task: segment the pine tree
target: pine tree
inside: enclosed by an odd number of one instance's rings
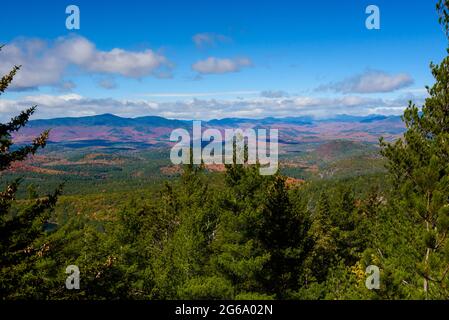
[[[309,232],[310,237],[313,239],[313,248],[312,252],[308,258],[308,274],[305,285],[311,282],[323,282],[325,279],[330,268],[337,260],[336,227],[333,226],[331,218],[333,214],[332,213],[329,197],[326,192],[322,192],[320,196],[313,215],[312,216],[312,223]]]
[[[247,166],[235,163],[227,166],[226,175],[226,184],[219,197],[219,220],[211,246],[213,253],[210,264],[214,274],[216,274],[233,288],[233,298],[246,298],[250,297],[259,299],[274,298],[276,292],[266,292],[264,285],[264,269],[270,259],[270,252],[264,248],[260,240],[261,228],[263,224],[262,211],[263,205],[267,199],[263,190],[267,190],[271,177],[260,176],[258,166]]]
[[[215,211],[212,207],[214,203],[208,188],[208,184],[204,180],[204,165],[194,166],[191,161],[189,165],[184,165],[183,172],[178,184],[172,186],[168,184],[163,192],[163,201],[162,206],[164,211],[169,212],[168,216],[171,216],[172,224],[168,230],[167,235],[161,243],[160,249],[154,252],[157,257],[153,263],[155,284],[155,297],[172,299],[177,297],[197,299],[203,298],[217,298],[210,293],[206,287],[202,286],[203,292],[197,291],[198,283],[209,283],[214,279],[208,278],[204,265],[208,258],[208,245],[212,239],[215,226]]]
[[[0,193],[0,298],[10,298],[19,297],[23,294],[21,288],[23,281],[29,274],[32,262],[40,256],[47,250],[47,246],[35,247],[35,241],[43,234],[43,224],[49,217],[49,211],[55,204],[62,189],[58,188],[53,194],[35,200],[21,211],[13,215],[11,209],[20,180],[8,183],[4,191]],[[45,131],[29,145],[13,148],[12,134],[24,126],[35,111],[35,107],[31,107],[5,124],[0,124],[0,172],[9,168],[14,161],[22,161],[45,146],[49,132]],[[21,66],[15,66],[10,73],[2,77],[0,81],[0,95],[4,93],[13,80],[14,76],[19,70]]]
[[[278,174],[276,174],[268,187],[266,198],[262,208],[261,221],[257,236],[263,248],[270,253],[270,259],[265,265],[263,271],[265,291],[275,293],[278,299],[283,299],[288,298],[291,294],[299,289],[300,285],[299,280],[304,271],[305,261],[312,248],[312,241],[308,234],[310,226],[309,220],[302,208],[295,207],[292,202],[286,186],[286,178]]]
[[[412,101],[405,111],[403,117],[407,130],[402,138],[391,144],[381,140],[382,153],[388,160],[388,167],[393,183],[393,200],[397,205],[395,209],[399,210],[397,222],[403,220],[401,228],[409,226],[409,234],[400,234],[400,237],[407,238],[410,248],[408,257],[402,257],[403,263],[414,263],[406,268],[397,266],[403,270],[406,269],[413,274],[406,275],[407,279],[403,279],[409,289],[408,293],[411,297],[426,298],[449,298],[449,241],[447,236],[449,231],[449,75],[449,57],[446,57],[439,65],[431,64],[432,73],[436,81],[433,86],[427,88],[429,96],[420,110]],[[449,0],[438,2],[437,9],[440,14],[440,21],[445,31],[449,30],[448,8]],[[389,248],[390,262],[394,260],[394,255],[404,255],[397,249]]]

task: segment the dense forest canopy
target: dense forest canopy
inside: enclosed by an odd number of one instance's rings
[[[54,216],[53,209],[64,189],[64,185],[56,186],[53,193],[42,195],[30,187],[28,199],[17,201],[16,195],[18,188],[26,188],[20,180],[10,181],[0,195],[0,298],[5,299],[432,299],[449,299],[449,56],[441,62],[430,66],[435,82],[428,90],[428,97],[422,107],[410,102],[403,115],[406,131],[402,138],[390,143],[380,139],[381,155],[385,158],[387,172],[382,175],[308,182],[292,186],[280,172],[270,176],[261,176],[257,165],[229,164],[220,179],[209,174],[202,165],[184,165],[180,178],[164,183],[145,200],[129,191],[126,201],[122,201],[117,215],[101,220],[69,211],[63,219]],[[36,107],[31,107],[7,123],[0,125],[0,171],[6,171],[13,162],[20,162],[46,145],[48,130],[37,137],[32,144],[13,148],[12,134],[26,125]],[[66,290],[66,266],[75,265],[80,269],[80,290]],[[438,2],[437,9],[443,29],[449,33],[449,0]],[[370,265],[380,269],[379,288],[366,287],[366,270]],[[0,80],[0,94],[4,94],[21,67],[17,66]]]

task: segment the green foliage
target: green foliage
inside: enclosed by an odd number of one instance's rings
[[[21,180],[15,180],[7,185],[4,191],[0,193],[0,298],[20,298],[28,295],[31,289],[38,281],[33,272],[33,266],[48,249],[45,243],[39,246],[39,241],[44,235],[44,223],[50,218],[50,210],[55,206],[57,199],[61,192],[61,187],[52,193],[42,198],[37,198],[17,212],[12,212],[11,207]],[[35,110],[34,107],[23,112],[6,124],[0,124],[0,171],[5,171],[14,161],[21,161],[45,146],[49,131],[46,131],[36,138],[31,145],[24,146],[12,151],[13,142],[11,137],[12,133],[17,131],[25,125]],[[10,84],[19,67],[15,67],[11,72],[0,79],[0,95],[4,92]]]
[[[66,180],[72,195],[60,197],[60,188],[45,197],[38,196],[41,185],[31,184],[26,197],[15,200],[21,180],[6,183],[5,191],[0,194],[0,298],[5,299],[31,298],[36,299],[432,299],[447,299],[449,295],[449,119],[449,56],[438,65],[430,65],[436,82],[428,91],[429,95],[421,109],[411,103],[402,116],[407,130],[402,138],[392,143],[381,140],[381,160],[373,147],[346,142],[324,144],[301,159],[302,163],[313,162],[326,170],[320,172],[321,178],[300,168],[296,172],[309,179],[304,184],[290,185],[281,171],[272,176],[260,176],[259,165],[236,164],[226,165],[225,173],[208,173],[204,165],[185,165],[181,174],[161,184],[155,173],[164,165],[160,154],[138,155],[155,162],[146,166],[128,154],[125,159],[129,166],[124,169],[114,164],[107,168],[90,164],[61,164],[52,168],[86,172],[96,178],[73,177]],[[45,145],[49,132],[44,133],[29,146],[13,148],[11,134],[24,126],[33,112],[32,108],[0,127],[0,171],[5,171],[15,161],[21,161]],[[76,264],[81,272],[81,290],[66,290],[65,285],[65,267]],[[380,289],[367,290],[365,270],[370,264],[380,267]],[[437,7],[443,28],[449,31],[448,2],[441,0]],[[19,68],[15,67],[0,83],[0,93],[4,92]],[[74,162],[84,159],[87,154],[69,151],[68,158]],[[147,174],[130,182],[129,176],[137,171]],[[387,172],[374,168],[373,163],[385,163]],[[340,157],[339,149],[351,154],[351,158]],[[100,157],[115,161],[117,155],[108,154]],[[51,212],[59,199],[57,215]],[[300,158],[287,157],[291,163]],[[83,192],[74,192],[85,185]],[[39,178],[38,173],[27,178]]]
[[[449,283],[448,272],[449,258],[448,254],[449,242],[446,235],[449,231],[447,220],[449,185],[449,93],[447,89],[449,84],[449,56],[438,65],[431,64],[432,73],[436,81],[428,90],[429,96],[420,110],[411,101],[403,116],[407,129],[403,138],[392,144],[381,141],[383,154],[388,160],[388,167],[392,180],[391,196],[388,207],[388,213],[394,217],[394,223],[401,223],[402,232],[385,234],[384,242],[380,241],[383,262],[390,268],[396,268],[402,271],[400,275],[403,281],[401,292],[405,297],[418,298],[447,298],[449,294],[447,287]],[[440,21],[445,29],[448,30],[447,8],[448,2],[440,1],[437,7],[441,16]],[[391,247],[404,241],[407,236],[407,242],[401,245],[401,249]],[[390,270],[394,278],[396,271]]]

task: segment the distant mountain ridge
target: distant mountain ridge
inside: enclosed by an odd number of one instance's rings
[[[64,117],[58,118],[33,120],[29,121],[28,125],[33,127],[50,126],[93,126],[97,125],[110,126],[129,126],[138,125],[161,126],[172,126],[176,125],[181,126],[191,123],[192,120],[186,120],[170,119],[158,116],[146,116],[131,118],[122,117],[108,113],[99,115],[78,117]],[[257,119],[243,118],[227,118],[207,120],[202,120],[203,124],[209,126],[217,125],[220,126],[226,125],[251,124],[266,124],[285,123],[308,124],[323,122],[355,122],[366,123],[383,120],[401,120],[400,116],[392,116],[378,115],[374,114],[365,116],[357,116],[342,114],[326,118],[314,118],[310,116],[290,117],[279,118],[269,117]]]
[[[147,116],[132,118],[125,118],[110,114],[101,115],[32,120],[13,137],[17,143],[25,143],[30,141],[45,129],[51,129],[49,141],[54,143],[65,142],[92,142],[89,144],[132,143],[138,143],[148,145],[164,145],[171,144],[169,138],[172,131],[177,128],[183,128],[191,132],[192,128],[192,120],[185,120],[169,119],[157,116]],[[293,144],[305,142],[311,143],[336,140],[346,140],[372,142],[377,142],[380,136],[389,139],[393,139],[401,135],[405,128],[400,116],[369,115],[365,116],[355,116],[342,114],[322,119],[306,116],[278,118],[270,117],[258,119],[240,118],[227,118],[202,121],[202,128],[215,128],[221,131],[228,128],[232,129],[261,128],[274,128],[279,129],[279,142],[286,144]]]
[[[77,117],[67,117],[47,119],[30,120],[28,124],[30,126],[96,126],[121,126],[144,125],[160,125],[165,126],[177,124],[178,125],[185,124],[184,121],[167,119],[159,116],[148,116],[132,118],[127,118],[121,117],[111,114],[101,114],[101,115]]]

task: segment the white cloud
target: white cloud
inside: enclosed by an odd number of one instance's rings
[[[167,66],[168,62],[166,58],[156,53],[149,49],[142,52],[130,52],[117,48],[107,52],[96,52],[89,61],[83,65],[90,71],[104,73],[119,74],[126,77],[135,78],[140,78],[151,74],[155,75],[155,70],[161,66]]]
[[[74,66],[84,71],[101,74],[114,74],[132,78],[140,78],[151,75],[157,77],[168,76],[172,67],[171,62],[164,56],[149,49],[141,51],[129,51],[118,48],[107,51],[98,50],[93,43],[84,37],[76,36],[58,38],[54,41],[48,42],[37,39],[19,39],[5,46],[0,53],[0,74],[5,74],[10,71],[13,65],[22,65],[22,69],[17,74],[11,86],[14,90],[26,90],[48,85],[53,86],[61,86],[67,68]]]
[[[179,101],[172,101],[162,102],[143,99],[139,100],[96,99],[84,97],[76,94],[67,94],[63,95],[31,95],[18,100],[0,100],[0,120],[8,120],[18,112],[36,104],[38,108],[34,118],[51,118],[65,116],[77,116],[111,113],[121,116],[129,117],[151,115],[156,115],[170,118],[187,119],[199,119],[206,120],[215,118],[236,117],[236,116],[253,118],[270,117],[314,116],[319,117],[327,117],[339,114],[364,115],[376,113],[381,114],[400,114],[408,104],[408,98],[399,98],[391,100],[354,96],[350,96],[331,98],[301,96],[289,98],[277,98],[249,97],[245,99],[190,99]],[[419,105],[424,99],[414,99]]]
[[[220,74],[236,72],[240,71],[242,68],[251,66],[252,64],[251,60],[247,58],[238,58],[230,59],[228,58],[222,59],[214,57],[210,57],[206,59],[199,61],[192,65],[192,69],[196,71],[201,74]]]
[[[331,91],[340,92],[345,94],[352,93],[371,93],[390,92],[401,89],[413,84],[414,80],[410,75],[403,73],[392,75],[382,71],[372,70],[368,70],[363,73],[343,80],[343,81],[323,85],[316,89],[319,91]]]
[[[198,33],[193,36],[192,39],[195,44],[198,48],[203,48],[209,46],[214,46],[219,43],[225,43],[230,42],[233,40],[231,38],[224,35],[219,34],[215,33]]]
[[[63,73],[67,62],[61,63],[60,58],[50,54],[46,43],[40,40],[33,39],[29,40],[21,39],[5,46],[0,53],[0,74],[5,74],[9,72],[14,65],[22,65],[21,69],[16,75],[10,87],[11,89],[24,90],[37,87],[44,84],[58,85],[62,79]]]

